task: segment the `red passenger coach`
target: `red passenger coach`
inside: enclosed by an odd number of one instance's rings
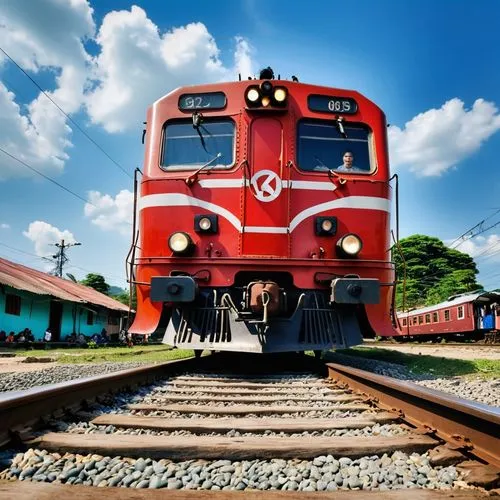
[[[446,301],[435,305],[406,312],[398,312],[397,316],[400,327],[400,335],[416,338],[428,339],[432,336],[444,337],[458,334],[462,336],[481,338],[492,332],[500,331],[500,293],[481,291],[451,297]]]
[[[140,234],[133,278],[137,286],[137,314],[130,331],[139,335],[154,332],[163,318],[169,320],[163,342],[181,347],[255,352],[303,351],[355,345],[362,341],[361,331],[369,328],[381,335],[394,335],[392,316],[394,267],[390,260],[390,191],[385,117],[381,109],[357,92],[274,79],[270,69],[260,79],[180,88],[157,101],[148,109],[144,171],[137,203]]]

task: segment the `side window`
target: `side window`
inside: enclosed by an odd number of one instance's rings
[[[164,131],[164,140],[161,163],[162,168],[169,171],[188,170],[194,170],[203,167],[207,170],[216,169],[230,169],[234,163],[235,139],[235,126],[233,121],[229,119],[208,120],[201,123],[198,129],[193,128],[192,121],[174,121],[166,124]]]
[[[435,323],[439,322],[439,317],[438,312],[434,312],[433,315],[433,322]]]
[[[465,317],[464,312],[464,306],[458,306],[458,312],[457,317],[459,320],[464,318]]]
[[[345,125],[344,127],[347,138],[342,136],[337,126],[331,121],[321,121],[303,120],[298,123],[297,152],[297,166],[301,171],[327,172],[331,169],[340,173],[367,174],[372,171],[371,155],[371,131],[365,126]]]
[[[418,318],[416,317],[418,316],[414,316],[412,319],[412,323],[413,325],[417,325]]]
[[[20,316],[21,308],[21,297],[17,295],[11,294],[7,294],[6,296],[5,309],[5,313],[8,314],[13,315]]]
[[[407,320],[405,317],[402,321],[402,326],[407,326]]]
[[[421,314],[418,318],[418,324],[420,324],[418,325],[423,324],[423,317]]]
[[[450,310],[448,309],[444,311],[444,320],[446,321],[450,321]]]
[[[89,325],[93,325],[94,323],[94,313],[91,311],[87,311],[87,319],[86,324]]]
[[[431,323],[431,316],[430,314],[426,314],[425,317],[425,323],[427,324]]]

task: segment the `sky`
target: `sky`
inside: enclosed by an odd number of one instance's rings
[[[89,272],[101,273],[109,284],[126,288],[125,258],[130,248],[134,170],[143,164],[141,137],[147,106],[180,85],[236,80],[238,74],[256,76],[260,68],[270,66],[285,79],[297,74],[301,82],[358,90],[385,110],[388,121],[391,171],[399,176],[399,227],[401,239],[416,233],[434,236],[474,257],[480,271],[478,281],[487,289],[500,288],[500,3],[493,0],[421,0],[417,2],[384,0],[289,2],[275,0],[159,1],[97,0],[0,0],[0,256],[44,271],[54,267],[45,258],[55,254],[55,242],[82,243],[68,249],[64,271],[82,279]]]

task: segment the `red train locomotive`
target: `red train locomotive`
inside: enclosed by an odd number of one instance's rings
[[[256,352],[302,351],[351,346],[361,342],[361,329],[371,328],[380,335],[394,335],[392,313],[394,266],[389,260],[390,192],[385,115],[377,106],[357,92],[275,79],[269,67],[259,79],[179,88],[152,104],[147,113],[145,163],[137,206],[139,221],[139,240],[133,279],[137,286],[137,313],[130,331],[137,334],[152,333],[158,326],[161,318],[168,317],[164,342],[179,347]]]

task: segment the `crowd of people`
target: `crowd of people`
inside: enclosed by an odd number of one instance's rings
[[[88,345],[89,342],[93,342],[97,345],[106,345],[112,341],[104,327],[100,333],[93,334],[89,337],[82,334],[73,333],[66,336],[60,341],[76,345],[83,346]],[[28,345],[35,342],[35,338],[30,328],[26,328],[18,333],[12,331],[7,335],[6,331],[0,330],[0,342],[23,344]],[[141,336],[140,339],[135,338],[131,333],[125,330],[121,330],[118,337],[119,343],[131,347],[135,344],[139,343],[144,344],[148,344],[148,336]],[[46,345],[54,341],[53,334],[49,326],[45,332],[42,340]]]

